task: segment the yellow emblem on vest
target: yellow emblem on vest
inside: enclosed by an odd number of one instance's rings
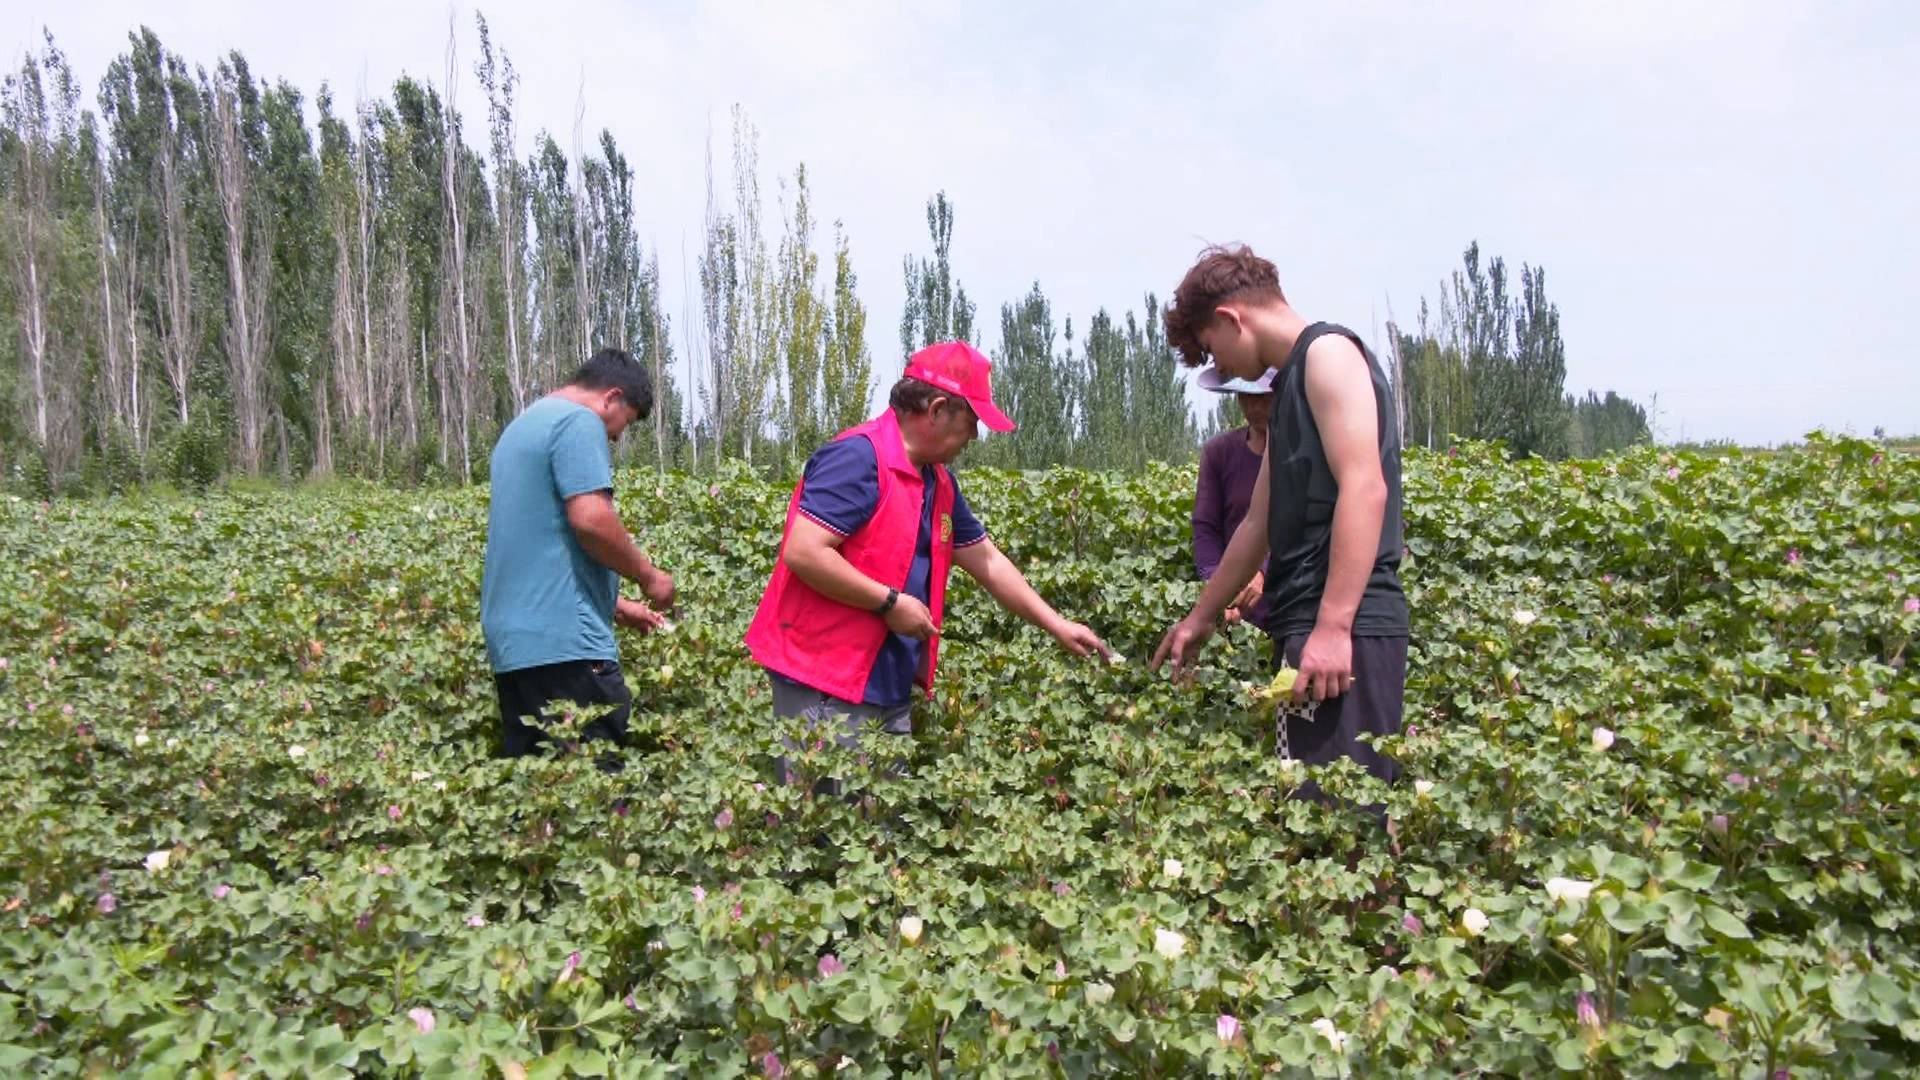
[[[951,514],[942,514],[940,517],[938,538],[941,543],[950,543],[952,539],[953,525]]]

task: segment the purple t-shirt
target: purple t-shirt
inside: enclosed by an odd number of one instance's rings
[[[870,439],[856,437],[832,441],[813,453],[805,468],[798,511],[841,537],[850,535],[866,524],[879,505],[878,461]],[[860,703],[888,707],[906,704],[911,700],[911,689],[920,665],[923,642],[897,634],[887,634]],[[922,468],[925,491],[915,552],[902,592],[929,603],[932,560],[932,521],[935,485],[933,466]],[[955,480],[952,516],[954,549],[985,541],[987,535],[964,499]]]
[[[1194,558],[1198,576],[1204,581],[1213,577],[1234,531],[1247,514],[1263,459],[1248,447],[1248,428],[1242,427],[1221,434],[1208,441],[1202,448],[1195,506],[1192,517]],[[1244,615],[1255,625],[1264,625],[1265,606],[1263,601]]]

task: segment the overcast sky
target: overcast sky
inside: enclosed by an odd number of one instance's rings
[[[980,311],[985,345],[998,344],[998,307],[1040,281],[1060,320],[1139,307],[1146,291],[1165,297],[1204,241],[1244,240],[1277,263],[1288,295],[1307,317],[1346,322],[1378,342],[1389,311],[1407,325],[1472,240],[1511,263],[1543,266],[1568,347],[1568,390],[1611,389],[1657,404],[1661,437],[1776,442],[1814,429],[1920,433],[1920,369],[1903,315],[1920,291],[1920,5],[1901,2],[1228,3],[839,2],[717,3],[544,0],[481,8],[521,75],[521,140],[548,126],[568,148],[582,101],[587,138],[608,127],[634,165],[642,239],[659,247],[670,315],[680,322],[699,241],[707,134],[725,167],[729,107],[742,104],[758,128],[767,220],[777,237],[776,177],[806,162],[826,251],[834,218],[844,221],[870,316],[869,339],[883,380],[898,372],[902,256],[928,253],[924,202],[944,188],[956,205],[953,265]],[[400,73],[442,83],[450,13],[461,50],[458,101],[475,144],[484,136],[472,5],[356,0],[297,6],[205,0],[27,0],[9,26],[11,66],[46,25],[74,64],[91,107],[103,71],[140,23],[197,65],[238,48],[259,76],[292,81],[309,97],[326,80],[340,99],[385,94]]]

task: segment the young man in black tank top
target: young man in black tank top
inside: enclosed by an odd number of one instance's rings
[[[1399,767],[1358,737],[1397,733],[1401,727],[1408,639],[1408,614],[1398,575],[1402,546],[1400,448],[1391,388],[1366,345],[1345,327],[1305,320],[1284,298],[1274,265],[1243,246],[1208,248],[1178,286],[1165,315],[1168,338],[1189,368],[1210,359],[1222,378],[1254,379],[1276,370],[1268,443],[1250,508],[1193,610],[1166,634],[1152,661],[1155,670],[1170,657],[1178,670],[1189,664],[1230,602],[1272,555],[1264,599],[1277,658],[1298,668],[1293,707],[1283,709],[1278,734],[1282,754],[1313,765],[1348,756],[1384,780],[1395,780]]]

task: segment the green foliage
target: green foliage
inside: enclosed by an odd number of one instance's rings
[[[1604,398],[1590,391],[1585,398],[1575,400],[1569,395],[1569,452],[1574,457],[1595,457],[1649,442],[1652,434],[1646,410],[1638,404],[1609,391]]]
[[[1128,659],[1112,667],[1073,661],[960,580],[949,608],[941,681],[910,739],[798,754],[802,786],[775,784],[765,763],[787,736],[739,639],[772,558],[788,490],[730,465],[717,478],[624,474],[619,509],[682,583],[683,608],[671,633],[621,639],[638,706],[624,773],[605,776],[583,755],[510,763],[493,759],[494,702],[475,614],[487,504],[481,489],[408,493],[354,486],[45,504],[0,496],[1,795],[10,813],[0,850],[0,1064],[17,1075],[164,1073],[716,1076],[768,1073],[866,1075],[1770,1075],[1896,1075],[1920,1069],[1920,894],[1913,596],[1920,586],[1920,459],[1817,436],[1794,452],[1709,457],[1638,449],[1602,462],[1514,462],[1482,445],[1408,456],[1407,585],[1416,619],[1405,733],[1383,742],[1415,782],[1387,789],[1346,764],[1309,770],[1277,761],[1243,688],[1266,672],[1266,645],[1244,627],[1209,645],[1190,686],[1147,674],[1142,661],[1195,591],[1186,576],[1192,469],[1153,465],[1141,474],[967,471],[969,500],[1045,596],[1102,631]],[[1287,798],[1308,774],[1345,800],[1383,804],[1397,840],[1357,812]],[[806,777],[846,777],[860,799],[810,798]]]
[[[1589,391],[1588,401],[1578,403],[1564,391],[1566,360],[1557,307],[1545,295],[1545,268],[1522,265],[1520,297],[1509,296],[1507,264],[1496,256],[1483,267],[1477,242],[1465,250],[1462,267],[1444,283],[1437,316],[1422,300],[1417,333],[1409,334],[1388,326],[1399,360],[1406,444],[1440,449],[1462,440],[1500,441],[1516,456],[1537,455],[1556,459],[1597,455],[1647,439],[1643,409],[1609,390],[1604,404]],[[1639,429],[1631,423],[1637,412]]]
[[[950,340],[973,340],[975,305],[968,298],[964,287],[953,276],[950,260],[954,215],[953,205],[942,190],[927,202],[927,225],[934,252],[933,258],[916,261],[909,254],[903,261],[906,300],[903,306],[901,328],[902,359],[935,342]]]
[[[849,243],[840,223],[836,221],[833,299],[825,331],[826,338],[822,368],[821,417],[824,431],[837,432],[857,425],[867,417],[873,388],[873,361],[865,339],[867,312],[857,293],[858,277],[852,266]]]
[[[193,422],[173,429],[161,444],[160,453],[163,473],[174,486],[186,491],[203,491],[218,480],[225,470],[228,455],[225,434],[208,409],[203,408]]]

